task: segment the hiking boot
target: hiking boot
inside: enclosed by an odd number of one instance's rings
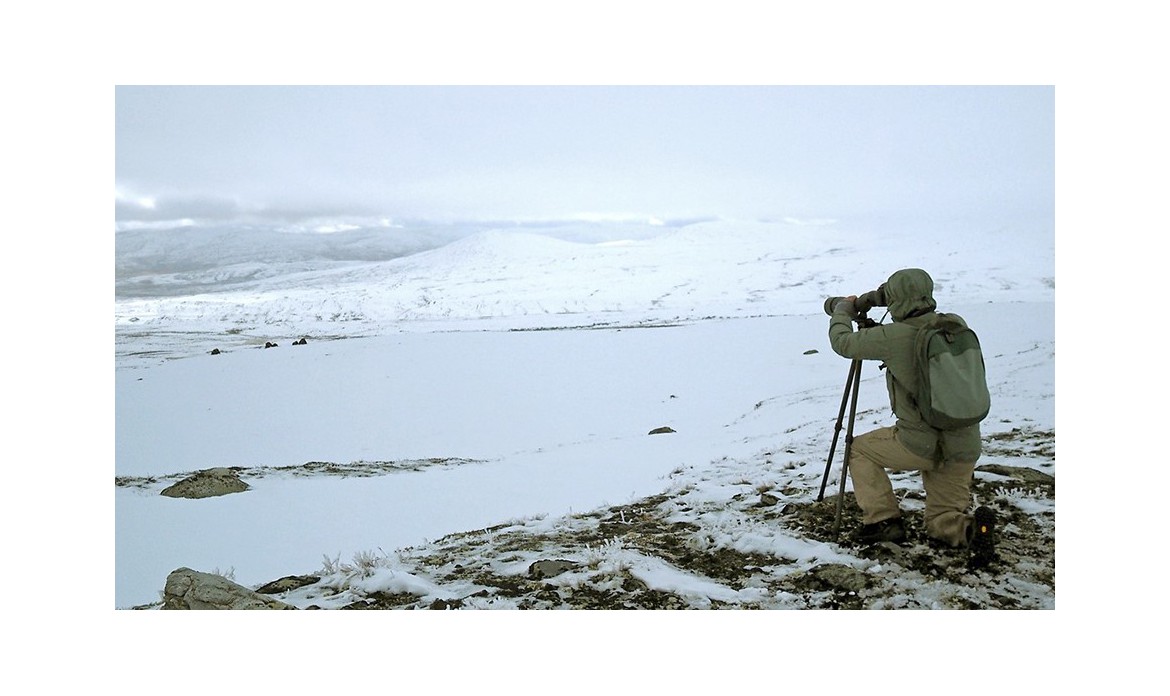
[[[886,541],[899,543],[905,539],[906,533],[901,517],[897,517],[861,526],[855,534],[855,538],[859,543],[870,544]]]
[[[974,569],[986,567],[996,558],[994,533],[996,522],[996,514],[992,509],[986,506],[980,506],[975,510],[974,519],[968,531],[969,536],[968,543],[971,553],[968,566]]]

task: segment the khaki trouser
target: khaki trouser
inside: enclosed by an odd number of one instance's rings
[[[921,470],[926,497],[925,522],[927,535],[954,546],[965,546],[971,521],[966,511],[970,504],[974,463],[947,462],[942,464],[918,456],[901,445],[895,437],[895,427],[885,427],[855,437],[852,443],[849,467],[856,499],[863,512],[863,524],[870,524],[901,516],[901,512],[885,469],[898,471]]]

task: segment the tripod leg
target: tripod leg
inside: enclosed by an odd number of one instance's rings
[[[839,487],[839,493],[836,508],[832,534],[834,538],[838,537],[841,520],[850,453],[852,447],[854,426],[861,373],[861,361],[854,361],[856,366],[852,388],[852,393],[848,425],[846,433],[844,456]]]
[[[831,446],[828,455],[817,502],[823,501],[825,491],[838,441],[842,428],[851,387],[854,381],[855,375],[860,370],[860,361],[854,360],[851,364],[847,379],[844,388]]]

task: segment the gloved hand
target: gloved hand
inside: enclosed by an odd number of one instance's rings
[[[847,311],[850,317],[858,315],[854,305],[857,296],[850,296],[848,297],[833,297],[827,298],[824,307],[825,312],[831,316],[836,312],[842,310]]]

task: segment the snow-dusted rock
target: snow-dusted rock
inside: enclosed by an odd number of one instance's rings
[[[198,472],[162,490],[159,494],[170,497],[195,498],[202,498],[218,496],[245,491],[250,488],[232,469],[220,467]]]

